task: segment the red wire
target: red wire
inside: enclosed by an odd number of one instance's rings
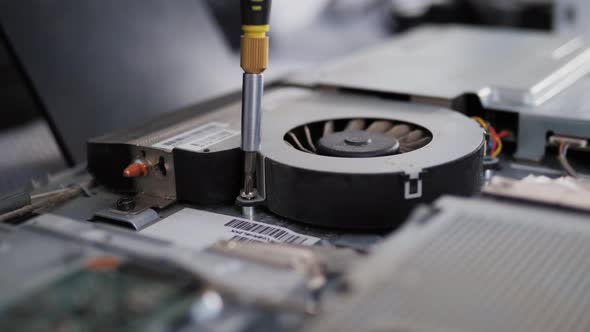
[[[507,130],[502,130],[501,132],[496,135],[501,139],[502,139],[510,135],[510,132]]]
[[[496,130],[489,122],[486,122],[487,126],[488,132],[492,141],[491,154],[491,155],[495,154],[497,149],[498,149],[498,140],[501,140],[511,134],[508,130],[502,130],[499,134]]]

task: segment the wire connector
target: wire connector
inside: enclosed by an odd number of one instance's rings
[[[554,135],[549,137],[549,143],[553,145],[557,145],[558,146],[562,144],[567,144],[570,146],[568,147],[578,148],[582,149],[587,147],[588,145],[588,141],[584,139],[569,137],[557,135]]]

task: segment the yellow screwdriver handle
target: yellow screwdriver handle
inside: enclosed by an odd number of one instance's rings
[[[267,33],[270,28],[269,23],[271,4],[271,0],[241,0],[242,26],[243,34],[241,40],[241,66],[244,72],[251,74],[259,74],[265,71],[268,65],[269,40]]]

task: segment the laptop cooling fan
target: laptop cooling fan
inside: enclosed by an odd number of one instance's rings
[[[445,109],[368,97],[319,94],[289,102],[266,112],[263,122],[262,136],[263,180],[259,187],[264,189],[265,204],[272,212],[287,218],[320,226],[354,229],[389,229],[400,224],[416,204],[431,202],[442,194],[469,195],[479,190],[484,146],[483,131],[471,120],[459,113]]]

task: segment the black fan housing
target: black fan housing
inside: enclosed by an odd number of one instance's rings
[[[417,204],[428,203],[444,194],[471,195],[480,189],[484,142],[484,131],[473,121],[464,115],[439,107],[413,104],[366,96],[344,95],[336,93],[315,93],[308,97],[295,100],[268,111],[263,119],[261,156],[263,160],[258,186],[269,210],[285,218],[315,225],[343,229],[389,229],[397,227]]]

